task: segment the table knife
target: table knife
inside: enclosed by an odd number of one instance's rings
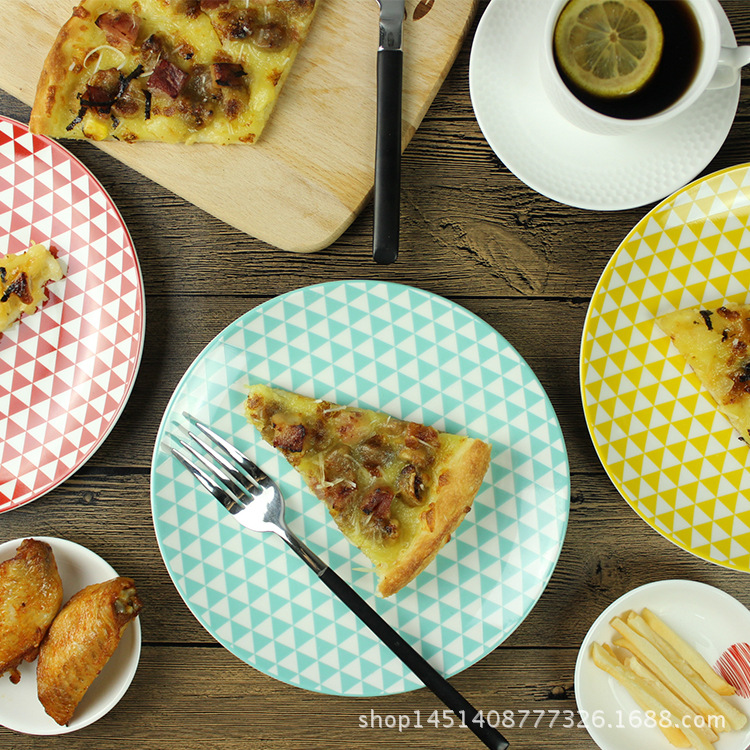
[[[401,153],[403,62],[402,39],[403,23],[405,12],[405,0],[378,0],[380,7],[379,42],[377,61],[377,115],[374,196],[374,221],[373,258],[377,263],[386,264],[392,263],[398,258],[400,221]]]

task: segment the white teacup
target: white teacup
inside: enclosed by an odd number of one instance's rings
[[[552,0],[542,39],[541,76],[546,94],[560,113],[574,125],[593,133],[619,135],[635,132],[662,124],[683,112],[693,104],[706,90],[731,86],[736,82],[742,67],[750,62],[750,46],[736,47],[722,47],[721,29],[715,0],[680,0],[689,5],[695,17],[701,38],[700,56],[695,73],[686,89],[679,98],[666,108],[652,115],[633,119],[616,117],[600,113],[583,103],[568,87],[559,72],[554,57],[553,42],[555,26],[560,13],[569,0]],[[658,0],[666,3],[672,0]]]

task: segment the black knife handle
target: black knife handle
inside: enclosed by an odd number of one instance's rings
[[[366,602],[330,568],[326,568],[319,577],[331,590],[395,655],[399,657],[424,684],[447,706],[452,710],[465,726],[471,730],[491,750],[505,750],[510,746],[507,741],[472,705],[409,644]]]
[[[373,257],[376,263],[391,264],[398,258],[399,242],[401,163],[402,98],[403,54],[401,50],[380,49],[377,58],[377,116],[374,197],[374,224]]]

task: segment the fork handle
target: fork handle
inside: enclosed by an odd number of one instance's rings
[[[491,750],[504,750],[509,747],[509,743],[496,729],[489,725],[484,717],[441,675],[410,645],[364,600],[330,568],[326,567],[318,576],[343,603],[347,605],[372,632],[401,659],[430,690],[461,719],[463,724],[467,727]]]

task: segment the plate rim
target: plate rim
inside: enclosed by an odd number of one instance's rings
[[[128,227],[115,202],[91,169],[70,151],[53,139],[47,136],[30,132],[28,124],[0,113],[0,120],[19,127],[32,136],[43,140],[49,146],[79,165],[91,180],[101,191],[109,206],[116,216],[132,251],[137,281],[141,323],[138,333],[138,350],[131,376],[117,410],[102,433],[84,456],[63,474],[47,483],[44,488],[34,492],[31,496],[20,501],[12,502],[6,507],[0,507],[0,514],[9,512],[35,501],[52,491],[69,479],[90,460],[103,444],[118,422],[131,396],[139,373],[145,347],[146,313],[145,284],[138,254]]]
[[[565,464],[566,482],[564,495],[565,515],[560,527],[560,533],[554,558],[550,560],[544,578],[539,580],[539,593],[511,628],[495,643],[481,654],[458,669],[445,675],[451,677],[464,671],[483,659],[509,637],[527,618],[545,591],[558,564],[569,524],[571,491],[570,463],[564,436],[557,414],[546,390],[526,361],[503,335],[481,317],[459,304],[441,295],[405,283],[365,278],[321,282],[300,286],[269,298],[251,308],[229,323],[208,342],[190,364],[176,385],[162,416],[153,451],[150,475],[150,495],[152,519],[155,534],[161,555],[173,584],[193,616],[201,624],[211,637],[244,663],[271,678],[299,689],[304,689],[321,694],[338,695],[345,697],[368,697],[403,694],[424,687],[418,682],[401,690],[389,690],[352,693],[301,686],[275,675],[270,674],[259,666],[246,661],[220,639],[209,628],[198,616],[193,607],[184,597],[171,568],[164,559],[154,506],[155,502],[154,480],[156,476],[157,461],[164,437],[166,419],[180,395],[181,390],[199,364],[203,357],[208,355],[235,326],[251,316],[264,306],[282,301],[290,296],[300,294],[307,290],[328,289],[352,285],[361,285],[368,290],[380,286],[418,293],[426,299],[434,298],[451,307],[458,308],[476,322],[492,331],[514,354],[533,376],[539,386],[540,393],[556,423]]]

